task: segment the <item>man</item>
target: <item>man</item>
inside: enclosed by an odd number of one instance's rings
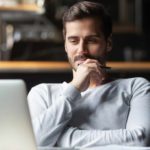
[[[150,83],[146,80],[142,78],[136,78],[112,80],[109,77],[107,73],[106,58],[107,54],[111,51],[112,47],[111,41],[112,27],[111,19],[108,13],[101,4],[84,1],[75,4],[64,13],[63,22],[64,27],[63,31],[65,43],[65,49],[70,63],[72,67],[73,75],[73,80],[69,83],[64,82],[61,84],[41,84],[34,87],[30,92],[28,98],[31,114],[33,126],[38,146],[49,146],[74,147],[79,146],[83,147],[94,146],[98,146],[112,144],[116,144],[140,146],[148,146],[150,141]]]

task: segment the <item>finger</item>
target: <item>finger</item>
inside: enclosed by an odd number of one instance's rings
[[[86,59],[84,63],[84,64],[91,63],[99,63],[97,60],[93,59]]]
[[[101,64],[100,63],[98,60],[92,59],[87,59],[83,64],[96,63],[99,69],[103,69],[105,67]]]
[[[90,73],[91,72],[95,72],[99,74],[101,74],[101,71],[99,65],[98,65],[95,63],[90,63],[88,64],[84,64],[85,68],[86,66]]]

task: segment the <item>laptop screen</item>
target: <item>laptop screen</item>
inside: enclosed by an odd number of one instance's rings
[[[32,129],[31,121],[27,102],[27,96],[25,83],[23,80],[15,79],[11,80],[0,80],[0,129],[0,149],[13,150],[36,150],[36,146],[34,136]]]

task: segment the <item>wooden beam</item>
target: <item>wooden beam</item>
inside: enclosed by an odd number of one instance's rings
[[[59,71],[63,72],[67,71],[71,71],[71,68],[69,63],[68,62],[64,62],[58,61],[59,62],[45,61],[1,61],[0,64],[0,72],[4,72],[8,71],[9,72],[55,72]],[[110,66],[112,69],[112,71],[131,71],[129,72],[140,71],[150,72],[150,62],[109,62],[108,61],[107,66]]]

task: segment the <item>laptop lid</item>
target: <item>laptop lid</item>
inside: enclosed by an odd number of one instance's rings
[[[27,97],[26,88],[25,84],[23,80],[15,79],[11,80],[0,80],[0,150],[36,150],[36,145],[34,135],[32,129],[31,121],[27,102]]]

